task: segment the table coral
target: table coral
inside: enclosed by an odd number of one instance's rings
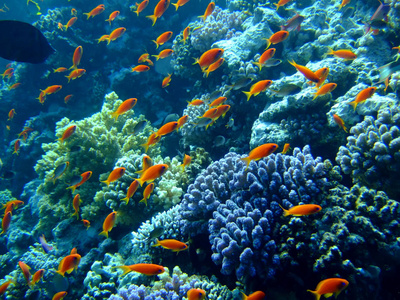
[[[400,168],[400,112],[398,107],[390,108],[388,107],[379,109],[376,120],[373,116],[366,116],[363,121],[357,124],[350,129],[351,136],[348,137],[346,146],[340,147],[336,157],[336,161],[341,167],[344,173],[351,175],[353,182],[358,182],[372,188],[384,190],[390,195],[397,195],[400,191],[397,182],[397,175]]]

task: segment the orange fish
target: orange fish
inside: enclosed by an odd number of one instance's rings
[[[213,63],[204,71],[206,75],[207,78],[209,74],[209,73],[214,71],[220,67],[223,63],[224,62],[224,58],[220,58],[215,62]]]
[[[70,274],[72,271],[78,268],[81,259],[81,255],[77,254],[71,254],[63,258],[59,264],[58,269],[56,272],[64,277],[66,272],[67,273]]]
[[[110,35],[106,34],[104,35],[102,35],[98,40],[97,38],[98,43],[105,41],[108,41]]]
[[[176,129],[177,133],[179,129],[180,128],[187,122],[189,117],[188,115],[185,115],[183,116],[182,117],[178,119],[178,122],[177,120],[178,125]]]
[[[18,208],[19,206],[24,204],[24,202],[20,200],[11,200],[4,204],[3,203],[3,208],[5,208],[5,214],[10,211],[12,213],[13,210]]]
[[[13,118],[16,113],[15,114],[15,109],[11,109],[8,114],[8,120],[6,121],[10,121],[9,120],[13,119]]]
[[[150,183],[156,179],[162,176],[168,169],[168,165],[166,164],[157,164],[150,167],[144,172],[143,173],[139,179],[137,179],[137,180],[141,186],[142,186],[144,182]]]
[[[70,69],[77,69],[77,67],[80,63],[83,53],[83,47],[81,46],[78,46],[75,50],[72,59],[73,64],[71,68],[70,66]]]
[[[335,295],[335,298],[347,287],[349,283],[347,280],[340,278],[328,278],[319,282],[315,291],[309,290],[306,291],[313,293],[315,296],[315,300],[319,300],[322,295],[323,295],[327,298],[333,296],[331,295]]]
[[[227,98],[222,96],[217,98],[213,101],[213,102],[209,104],[209,106],[210,108],[216,106],[218,106],[224,103],[227,99]]]
[[[177,128],[178,124],[176,121],[174,122],[169,122],[165,124],[161,127],[160,127],[156,133],[156,137],[161,136],[163,136],[168,134],[172,132]]]
[[[115,211],[113,211],[106,217],[103,223],[103,231],[98,235],[102,235],[108,238],[108,232],[110,232],[114,226],[117,218],[117,212]]]
[[[43,106],[45,99],[46,101],[46,95],[42,90],[38,98],[35,98],[39,100],[39,101]]]
[[[151,55],[157,58],[157,62],[160,58],[161,59],[171,56],[174,51],[171,49],[166,49],[162,50],[158,55]]]
[[[287,210],[285,209],[280,205],[279,206],[283,209],[284,215],[285,216],[301,216],[310,215],[321,211],[322,210],[321,206],[314,204],[305,204],[301,205],[293,206]]]
[[[279,2],[274,4],[276,6],[276,10],[280,9],[279,8],[279,7],[283,6],[292,0],[279,0]]]
[[[107,179],[108,180],[100,181],[107,184],[108,187],[110,183],[115,181],[122,177],[125,173],[126,168],[122,167],[117,167],[119,168],[115,168],[109,175]]]
[[[120,104],[116,111],[112,113],[110,113],[113,118],[117,121],[118,117],[133,108],[136,104],[137,103],[137,99],[135,98],[130,98],[126,100],[121,104]]]
[[[260,71],[261,71],[262,67],[269,59],[273,57],[276,51],[276,49],[275,48],[271,48],[267,50],[260,56],[260,57],[258,62],[254,63],[254,64],[258,66]]]
[[[68,84],[72,78],[73,81],[74,80],[81,77],[82,76],[86,73],[86,70],[84,69],[75,69],[73,70],[72,70],[68,76],[64,76],[67,78],[68,78]]]
[[[161,138],[161,136],[157,136],[156,133],[154,133],[150,135],[146,143],[141,145],[141,146],[145,148],[145,152],[147,152],[148,148],[152,145],[155,145]]]
[[[134,195],[137,190],[139,186],[139,182],[136,180],[134,180],[130,185],[127,191],[126,197],[120,200],[126,202],[126,205],[128,205],[129,201],[130,198]]]
[[[71,11],[71,15],[73,16],[77,16],[77,10],[74,8],[72,8]]]
[[[295,67],[299,72],[303,74],[304,78],[305,77],[309,80],[315,83],[319,83],[320,79],[316,74],[306,67],[301,65],[296,64],[294,60],[291,63],[289,60],[289,63]]]
[[[213,48],[203,53],[199,59],[195,59],[195,63],[193,64],[199,64],[202,70],[203,71],[220,58],[221,58],[224,52],[225,51],[221,48]]]
[[[314,72],[315,75],[319,78],[319,82],[317,84],[316,82],[315,88],[319,88],[324,82],[329,74],[329,68],[327,67],[323,67]],[[310,84],[314,83],[310,81],[309,84]]]
[[[78,194],[77,193],[73,199],[73,203],[72,201],[73,207],[75,211],[72,215],[73,216],[75,216],[75,214],[78,220],[79,218],[79,212],[80,208],[79,207],[82,202],[80,198],[80,195]]]
[[[290,148],[290,144],[289,143],[285,143],[282,151],[281,154],[286,154]]]
[[[190,33],[190,28],[188,25],[183,31],[183,41],[185,45],[186,43],[186,41]]]
[[[85,182],[90,179],[91,175],[92,175],[92,171],[88,171],[86,172],[85,172],[80,175],[82,179],[81,180],[81,181],[74,185],[67,187],[67,189],[72,189],[72,192],[74,192],[76,188],[80,186]]]
[[[173,6],[175,6],[176,10],[177,11],[179,7],[184,5],[191,0],[178,0],[177,3],[172,3]]]
[[[337,125],[343,129],[346,133],[348,132],[344,122],[338,115],[334,114],[333,115],[333,119]]]
[[[275,33],[268,39],[266,39],[267,43],[267,45],[266,49],[268,49],[271,44],[277,44],[285,40],[289,36],[289,32],[284,30],[282,30]]]
[[[188,101],[187,100],[188,104],[189,105],[194,106],[198,106],[204,104],[204,101],[199,99],[195,99],[191,101],[190,102]]]
[[[261,80],[252,85],[249,92],[247,92],[243,91],[243,93],[247,96],[247,100],[248,102],[252,95],[256,96],[260,93],[265,91],[272,83],[272,81],[270,80]]]
[[[9,280],[5,282],[0,285],[0,296],[4,294],[8,288],[11,283],[13,284],[15,283],[11,280]]]
[[[66,105],[69,101],[69,100],[74,96],[71,94],[64,97],[64,102]]]
[[[172,37],[173,33],[172,31],[168,31],[163,33],[155,40],[152,40],[156,45],[157,50],[159,46],[164,44],[165,43]]]
[[[153,182],[149,184],[148,184],[144,190],[143,193],[143,199],[140,200],[139,203],[142,202],[144,202],[147,207],[147,199],[149,199],[151,195],[152,191],[153,192],[155,185]]]
[[[246,162],[246,170],[252,160],[256,161],[268,156],[274,152],[278,147],[278,145],[273,143],[266,143],[255,148],[251,151],[247,157],[240,159]]]
[[[375,87],[371,87],[364,89],[358,93],[354,101],[353,101],[347,104],[353,106],[354,110],[355,111],[358,104],[364,102],[374,94],[377,88]]]
[[[99,5],[93,9],[88,13],[84,13],[82,14],[87,15],[87,19],[91,18],[92,17],[96,16],[102,13],[105,9],[105,8],[104,4],[100,4],[102,5]]]
[[[61,137],[62,138],[58,138],[57,141],[61,141],[61,143],[62,143],[72,135],[76,130],[77,126],[76,125],[72,125],[68,127],[63,133]]]
[[[24,140],[28,139],[27,138],[28,133],[32,131],[33,131],[33,129],[28,127],[24,127],[24,130],[18,134],[18,138],[19,137],[22,135]]]
[[[6,232],[8,229],[10,225],[12,216],[11,211],[8,211],[4,216],[2,220],[2,232],[1,230],[0,235]]]
[[[198,18],[202,18],[204,22],[206,21],[207,17],[211,15],[215,8],[215,4],[214,2],[210,2],[207,7],[204,14]]]
[[[344,7],[348,4],[349,4],[351,0],[342,0],[342,1],[339,7],[339,10]]]
[[[33,286],[41,280],[43,276],[45,271],[44,269],[41,269],[34,273],[34,275],[32,277],[31,286]]]
[[[162,248],[171,250],[174,252],[179,252],[188,249],[188,245],[184,243],[174,239],[169,239],[161,240],[156,239],[156,244],[152,245],[152,247],[154,247],[161,246]]]
[[[67,31],[69,27],[73,26],[73,24],[77,21],[77,17],[72,17],[67,23],[64,27],[65,31]]]
[[[145,72],[149,70],[150,68],[149,66],[143,65],[139,65],[137,66],[133,67],[135,68],[131,68],[131,72]]]
[[[112,12],[109,16],[109,18],[104,21],[108,21],[109,23],[110,26],[111,24],[111,22],[115,20],[116,17],[117,19],[118,15],[119,17],[120,11],[116,11]]]
[[[11,74],[13,73],[14,69],[15,68],[9,68],[5,70],[2,75],[1,75],[3,79],[7,76],[7,77]]]
[[[348,60],[353,60],[357,58],[357,55],[350,50],[342,49],[334,51],[333,49],[329,48],[329,52],[325,55],[334,55],[334,56]]]
[[[17,83],[19,82],[15,83],[9,87],[9,90],[12,90],[18,88],[21,84],[22,83]]]
[[[49,86],[44,90],[40,90],[44,93],[45,97],[47,95],[53,94],[57,92],[62,89],[62,86],[60,85],[51,85],[53,86]]]
[[[121,27],[118,28],[112,31],[107,39],[107,46],[111,41],[115,41],[118,38],[120,37],[125,33],[126,29],[127,28]]]
[[[14,150],[12,154],[16,154],[19,155],[20,143],[20,139],[17,139],[14,144]]]
[[[163,266],[154,264],[140,263],[142,264],[137,264],[126,266],[117,266],[113,268],[119,268],[123,270],[123,273],[119,276],[123,276],[133,271],[149,276],[156,275],[158,275],[165,272],[165,270]]]
[[[193,288],[189,290],[188,289],[187,295],[187,299],[190,300],[201,300],[205,299],[206,295],[206,292],[202,289],[197,289]]]
[[[171,78],[172,74],[167,74],[169,75],[165,77],[162,82],[162,88],[164,88],[168,86],[169,86],[170,82],[171,82]]]
[[[157,19],[161,17],[168,8],[170,3],[170,0],[160,0],[154,9],[154,14],[146,17],[153,21],[152,27],[156,23]]]
[[[63,26],[61,22],[58,22],[57,24],[58,30],[59,28],[62,32],[63,31],[64,25]]]
[[[261,291],[257,291],[253,293],[248,296],[242,292],[242,300],[263,300],[265,297],[265,293]],[[279,1],[281,2],[283,0]]]
[[[213,116],[217,113],[218,109],[216,108],[211,108],[205,112],[200,118],[213,118]]]
[[[223,104],[223,105],[218,106],[217,109],[216,113],[212,116],[212,118],[214,121],[220,117],[220,116],[224,117],[227,112],[228,110],[229,112],[230,106],[230,105]]]
[[[137,171],[134,173],[141,174],[145,171],[150,167],[151,167],[153,163],[152,162],[151,158],[147,155],[144,155],[142,161],[142,170],[138,171]]]
[[[86,228],[86,230],[88,230],[90,226],[90,221],[86,220],[87,219],[82,219],[83,224]]]
[[[182,168],[183,173],[184,171],[186,166],[190,164],[192,159],[189,155],[185,154],[183,159],[183,163],[180,165]]]
[[[68,69],[64,67],[60,67],[56,69],[53,69],[54,73],[64,72],[68,71]]]
[[[138,60],[138,63],[146,62],[146,61],[149,57],[149,53],[145,53],[141,55]]]
[[[335,83],[327,83],[320,87],[318,91],[314,94],[314,96],[313,100],[319,96],[321,96],[331,92],[337,87],[337,84]]]
[[[136,11],[134,11],[137,15],[138,17],[139,15],[139,13],[143,11],[147,6],[149,2],[149,0],[143,0],[140,4],[136,3],[137,8]]]
[[[31,269],[27,264],[21,261],[19,261],[18,264],[28,285],[30,285],[30,279],[31,275],[29,270]]]
[[[53,296],[52,300],[61,300],[65,298],[67,294],[67,292],[66,291],[62,291],[57,293]]]

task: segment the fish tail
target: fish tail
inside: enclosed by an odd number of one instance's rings
[[[68,80],[68,84],[70,81],[71,77],[69,76],[65,76]]]
[[[123,276],[131,272],[132,270],[127,266],[117,266],[112,268],[119,268],[123,270],[123,273],[119,276]]]
[[[240,160],[244,161],[246,164],[246,171],[248,167],[251,161],[252,160],[248,157],[244,157],[246,158],[240,158]]]
[[[57,273],[64,277],[65,276],[65,272],[60,271],[62,270],[57,270],[56,273]]]
[[[158,58],[156,59],[158,62],[159,58],[159,55],[153,55],[151,56]]]
[[[110,183],[108,180],[104,180],[106,181],[100,181],[107,184],[108,187]]]
[[[65,189],[71,189],[72,191],[72,193],[74,193],[76,188],[76,186],[70,186]]]
[[[246,294],[242,292],[241,291],[242,296],[242,300],[247,300],[248,298]]]
[[[343,123],[342,127],[345,132],[348,133],[348,131],[345,125]]]
[[[151,16],[146,16],[146,18],[148,18],[153,22],[152,25],[153,27],[155,25],[157,18],[155,15],[149,15]]]
[[[315,295],[315,299],[318,300],[320,299],[321,295],[318,294],[317,291],[307,290],[307,292],[310,292]]]
[[[197,18],[202,18],[204,23],[206,19],[205,13],[204,15],[197,16],[199,17]]]
[[[139,16],[139,12],[138,9],[134,11],[137,15],[138,16]]]
[[[197,58],[192,58],[196,61],[191,65],[199,64],[199,59]]]
[[[315,93],[313,99],[311,100],[313,100],[319,96],[318,93]]]
[[[243,92],[246,96],[247,97],[247,101],[249,101],[249,100],[252,95],[250,91],[249,92],[243,91]]]
[[[179,7],[178,3],[170,3],[176,8],[176,12],[177,11]]]
[[[74,216],[76,215],[78,220],[79,220],[79,213],[80,212],[76,211],[71,215]]]
[[[347,103],[352,106],[355,112],[358,103],[355,101],[351,101],[353,102]]]
[[[158,49],[159,45],[157,41],[156,40],[152,40],[156,45],[156,49]]]
[[[271,43],[270,39],[266,39],[267,45],[265,49],[266,51],[268,49],[271,44]]]
[[[273,4],[276,6],[276,12],[279,8],[281,6],[276,3]]]
[[[152,244],[152,247],[162,246],[161,245],[159,242],[158,238],[156,238],[156,242],[153,246]]]
[[[148,199],[144,198],[143,199],[139,201],[139,203],[144,202],[147,207],[147,200]]]
[[[323,59],[324,58],[329,55],[334,55],[334,50],[332,48],[328,47],[328,52],[327,53],[323,55]]]
[[[120,115],[116,112],[110,112],[110,114],[114,119],[115,117],[115,121],[117,121],[117,120],[119,116]]]
[[[107,45],[109,45],[111,41],[111,39],[110,38],[106,38],[107,42]]]
[[[145,153],[146,153],[149,147],[148,143],[144,143],[146,144],[141,144],[141,146],[145,148]]]
[[[283,214],[285,217],[289,215],[289,214],[288,210],[284,209],[280,204],[278,204],[281,208],[283,210]]]
[[[144,181],[143,181],[139,178],[140,179],[136,179],[140,185],[141,186],[143,186]]]
[[[127,206],[129,202],[129,198],[127,197],[124,198],[120,200],[122,201],[126,201],[125,202]]]
[[[102,231],[102,232],[98,234],[104,236],[107,238],[108,238],[108,231],[104,231],[106,230]]]
[[[260,72],[262,68],[262,64],[257,62],[254,63],[259,69]]]
[[[82,14],[87,15],[87,21],[90,17],[90,13],[84,13]]]

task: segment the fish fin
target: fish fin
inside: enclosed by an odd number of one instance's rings
[[[252,95],[250,91],[249,92],[243,91],[243,92],[246,96],[247,97],[247,101],[249,101],[249,100]]]
[[[197,58],[192,58],[196,61],[191,65],[199,64],[199,59]]]
[[[270,39],[265,39],[267,43],[267,45],[265,49],[266,51],[268,49],[271,44],[271,43]]]
[[[77,216],[77,220],[79,220],[79,212],[77,211],[73,213],[72,216],[76,216],[75,215]]]
[[[352,106],[354,110],[355,111],[358,104],[356,101],[351,101],[353,102],[347,103]]]
[[[317,291],[307,290],[307,292],[310,292],[315,295],[315,299],[318,300],[320,299],[321,295],[318,294]]]
[[[152,247],[157,247],[162,245],[160,244],[158,238],[156,238],[156,244],[152,245]]]
[[[158,61],[160,57],[158,56],[160,55],[151,55],[157,58],[156,60]]]
[[[152,40],[156,45],[156,49],[158,49],[159,45],[157,42],[158,41]]]
[[[119,200],[124,201],[125,201],[126,205],[128,205],[130,198],[126,197],[122,199]]]
[[[153,27],[155,25],[157,18],[155,15],[149,15],[151,16],[146,16],[146,18],[148,18],[153,22],[152,25]]]
[[[131,272],[132,270],[128,267],[130,266],[116,266],[111,268],[119,268],[123,270],[123,273],[119,276],[123,276]]]
[[[174,7],[175,5],[176,11],[177,11],[179,7],[178,3],[171,3]]]
[[[290,215],[288,211],[289,210],[284,209],[280,204],[278,204],[282,209],[283,210],[283,214],[285,217],[289,215]]]
[[[114,117],[116,122],[117,120],[119,116],[120,115],[116,112],[110,112],[110,116],[111,115],[113,119]]]
[[[90,13],[84,13],[82,14],[87,15],[87,21],[90,17]]]
[[[279,8],[281,6],[276,3],[273,4],[276,6],[276,12]]]
[[[148,199],[144,198],[143,199],[139,201],[139,203],[143,202],[143,204],[144,202],[147,207],[147,200]]]
[[[108,232],[106,231],[102,231],[102,232],[98,234],[104,236],[107,238],[108,238]]]
[[[254,63],[259,69],[260,72],[262,69],[262,64],[257,62]]]
[[[110,182],[107,180],[103,181],[100,181],[107,184],[108,187]]]
[[[141,144],[141,146],[145,148],[145,153],[146,153],[149,147],[149,146],[146,142],[145,144]]]
[[[246,171],[251,161],[252,160],[248,157],[244,157],[246,158],[240,158],[240,160],[244,161],[246,164],[246,169],[245,169]]]

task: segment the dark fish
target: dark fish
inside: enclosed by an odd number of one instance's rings
[[[213,122],[213,119],[204,117],[202,118],[200,118],[197,123],[191,123],[198,127],[206,127]]]
[[[143,121],[139,121],[135,126],[132,133],[131,134],[135,135],[141,132],[145,127],[147,122],[146,120],[141,120]]]
[[[273,90],[272,91],[276,93],[278,96],[282,97],[290,95],[293,95],[299,92],[300,92],[301,88],[298,86],[294,84],[285,84],[284,87],[283,85],[279,91]]]
[[[50,45],[42,33],[36,28],[30,24],[18,21],[8,20],[0,20],[0,57],[10,60],[20,62],[26,62],[34,64],[43,63],[55,50]]]
[[[158,238],[160,236],[164,233],[164,227],[162,226],[158,227],[157,227],[153,229],[150,233],[148,238],[146,239],[151,239]]]
[[[395,72],[400,70],[400,61],[395,61],[378,68],[377,70],[379,71],[379,79],[378,83],[383,82]]]
[[[56,167],[53,173],[53,177],[50,179],[54,181],[52,182],[55,183],[56,179],[57,179],[61,176],[62,176],[66,169],[69,165],[69,162],[65,162]]]
[[[383,20],[378,20],[376,19],[366,23],[369,27],[375,30],[376,29],[382,29],[387,27],[388,23]]]
[[[282,60],[278,59],[277,59],[272,58],[268,60],[264,63],[264,67],[272,67],[277,66],[282,63]]]
[[[164,122],[161,124],[165,124],[169,122],[173,122],[178,120],[179,119],[179,115],[175,113],[167,115],[163,121]]]
[[[213,101],[221,96],[222,96],[222,92],[218,90],[219,91],[215,91],[211,93],[209,99],[207,100],[211,102]]]
[[[286,24],[281,26],[281,30],[291,31],[295,29],[298,31],[300,31],[301,27],[301,23],[304,21],[305,17],[296,13],[296,15],[289,20],[288,20]]]
[[[71,154],[73,152],[77,152],[81,151],[82,147],[78,145],[75,145],[71,147],[70,150]]]
[[[230,89],[237,90],[247,86],[249,84],[254,80],[252,78],[244,77],[238,80],[232,85],[228,86]]]
[[[74,175],[71,179],[69,185],[72,186],[77,184],[82,180],[82,176],[80,175]]]

